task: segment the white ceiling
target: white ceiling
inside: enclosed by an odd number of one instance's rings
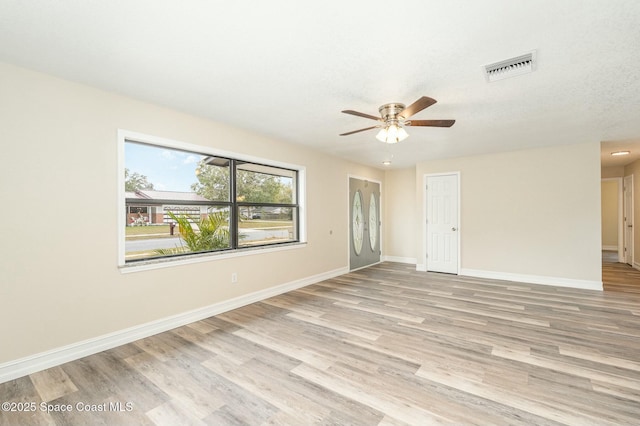
[[[0,60],[135,97],[314,148],[378,168],[383,160],[392,159],[393,167],[407,167],[424,160],[591,141],[640,142],[640,2],[636,0],[491,0],[321,1],[109,0],[0,0]],[[395,102],[409,104],[423,95],[437,99],[438,103],[415,115],[414,119],[457,119],[453,128],[409,128],[409,139],[393,146],[376,141],[374,130],[340,138],[338,134],[376,124],[371,120],[339,113],[348,108],[375,115],[380,104]],[[481,66],[519,55],[537,49],[538,67],[534,73],[487,84]]]

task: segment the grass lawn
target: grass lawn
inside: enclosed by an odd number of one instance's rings
[[[167,224],[160,225],[138,226],[129,226],[125,227],[125,234],[126,238],[139,240],[140,239],[162,238],[167,237],[172,237],[170,234],[170,226]],[[175,229],[174,234],[178,235],[177,229]]]
[[[251,228],[255,229],[266,228],[284,228],[291,227],[294,223],[291,221],[279,221],[257,220],[244,220],[240,222],[239,228]]]
[[[127,226],[125,229],[125,233],[126,239],[133,240],[165,238],[173,237],[170,234],[170,227],[167,223],[160,225],[136,226]],[[239,229],[255,229],[268,228],[272,229],[277,228],[288,228],[293,225],[293,221],[279,221],[257,220],[245,220],[240,222]],[[174,236],[179,236],[179,232],[176,226],[174,230]]]

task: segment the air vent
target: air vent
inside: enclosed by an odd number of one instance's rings
[[[483,68],[487,82],[492,82],[532,72],[536,69],[536,50],[523,55],[484,66]]]

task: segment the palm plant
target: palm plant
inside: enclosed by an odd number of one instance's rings
[[[197,229],[195,229],[188,217],[184,215],[178,216],[171,212],[167,212],[170,216],[178,225],[178,230],[182,240],[181,246],[169,249],[158,249],[154,251],[160,255],[167,255],[180,254],[190,252],[197,252],[228,248],[229,246],[230,236],[227,221],[227,215],[222,212],[211,213],[206,216],[201,218],[197,225]]]

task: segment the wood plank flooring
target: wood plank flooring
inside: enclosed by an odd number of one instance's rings
[[[617,262],[617,252],[603,251],[603,277],[604,289],[607,291],[613,291],[640,294],[640,272],[629,265]]]
[[[640,272],[604,264],[605,292],[598,292],[419,272],[411,265],[385,263],[351,273],[0,385],[0,402],[35,403],[37,410],[21,413],[0,411],[0,424],[114,425],[123,424],[304,425],[308,424],[399,425],[413,424],[516,425],[602,425],[639,424],[640,416]],[[70,405],[70,411],[44,411],[41,403],[59,409]]]

